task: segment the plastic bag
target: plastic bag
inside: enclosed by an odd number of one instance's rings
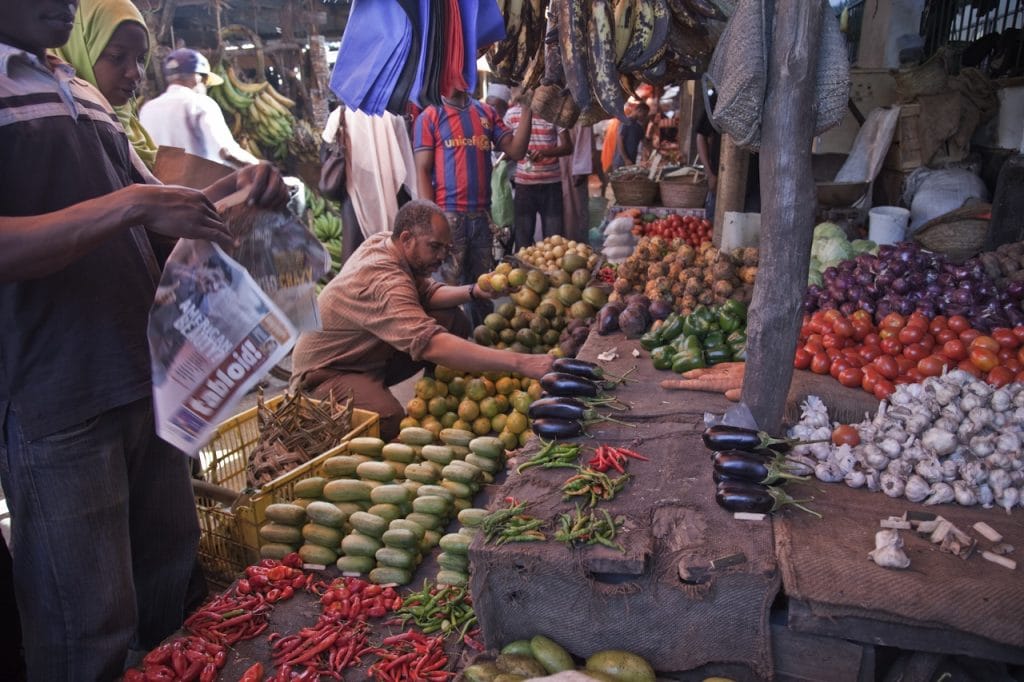
[[[911,214],[908,235],[932,219],[963,207],[967,201],[973,198],[988,202],[989,196],[983,180],[974,173],[964,169],[951,169],[935,170],[922,168],[913,172],[907,179],[904,200],[910,207]]]
[[[300,332],[320,330],[321,324],[316,298],[316,284],[330,269],[330,256],[322,244],[303,222],[291,215],[240,205],[227,209],[224,213],[226,223],[233,234],[242,235],[242,240],[238,247],[227,251],[228,255],[246,269],[260,287],[290,319],[293,326]]]

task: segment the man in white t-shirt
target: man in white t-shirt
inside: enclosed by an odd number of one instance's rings
[[[258,163],[258,159],[240,146],[234,138],[217,103],[205,93],[207,88],[223,84],[223,79],[211,72],[208,60],[196,50],[181,48],[168,53],[163,66],[168,85],[164,94],[144,104],[140,111],[140,123],[159,145],[177,147],[197,156],[235,168]]]

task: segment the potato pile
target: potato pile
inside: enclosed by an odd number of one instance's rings
[[[642,293],[648,297],[653,305],[668,306],[683,315],[689,314],[699,305],[719,304],[731,299],[749,304],[757,271],[758,249],[751,247],[737,249],[730,253],[721,251],[709,242],[704,242],[697,250],[680,239],[667,240],[659,236],[648,236],[641,239],[632,255],[618,267],[618,275],[609,301],[623,300],[631,294]]]
[[[516,253],[516,257],[522,262],[547,272],[552,272],[562,269],[571,272],[581,267],[585,267],[592,271],[597,264],[599,257],[586,243],[569,240],[560,235],[556,235],[547,238],[530,246],[522,248]],[[570,260],[565,261],[568,255]]]
[[[986,272],[995,282],[999,287],[1005,287],[1011,282],[1024,281],[1024,241],[999,245],[995,251],[985,252],[979,255],[979,259],[984,267]]]
[[[557,357],[574,356],[586,338],[590,321],[608,299],[608,284],[592,281],[592,271],[583,255],[572,252],[560,257],[561,267],[546,273],[539,269],[515,268],[509,263],[500,263],[493,272],[482,275],[477,282],[481,288],[509,294],[510,301],[501,304],[474,329],[473,338],[477,344],[524,353],[548,353]]]
[[[542,394],[540,383],[527,377],[518,377],[496,372],[466,373],[439,365],[435,369],[433,378],[423,377],[415,385],[415,396],[406,405],[406,418],[402,420],[401,427],[418,426],[433,432],[436,438],[443,428],[463,429],[479,436],[496,433],[507,449],[515,449],[524,444],[531,434],[527,412],[530,404]]]

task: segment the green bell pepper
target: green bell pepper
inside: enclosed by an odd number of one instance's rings
[[[720,330],[728,334],[737,330],[743,326],[743,320],[740,318],[726,311],[723,306],[719,311],[717,319]]]
[[[642,335],[639,341],[642,348],[646,350],[651,351],[663,344],[660,338],[658,337],[657,332],[651,332],[649,331]]]
[[[686,335],[694,335],[703,338],[710,331],[714,317],[708,308],[703,305],[699,305],[692,313],[685,318],[684,323],[684,328],[682,333]]]
[[[745,304],[739,301],[733,300],[729,300],[721,305],[721,311],[738,318],[742,321],[746,321],[747,315],[747,308]]]
[[[733,351],[734,355],[739,347],[745,348],[747,341],[747,337],[744,330],[737,330],[726,337],[725,343]]]
[[[704,337],[702,341],[702,345],[704,349],[721,347],[726,345],[726,336],[721,330],[713,330]]]
[[[702,353],[699,352],[683,351],[677,353],[671,367],[672,371],[681,374],[691,370],[706,367],[706,364]]]
[[[683,318],[673,312],[666,319],[664,323],[659,329],[659,337],[664,343],[668,343],[680,336],[683,332],[685,322]]]
[[[714,365],[730,361],[734,358],[731,349],[727,346],[723,345],[709,348],[705,348],[704,355],[708,365]]]
[[[683,352],[700,353],[703,349],[700,339],[693,335],[681,335],[674,340],[670,345],[678,352]]]
[[[746,351],[746,342],[738,346],[732,348],[732,357],[733,361],[740,362],[745,362],[747,358]]]
[[[676,354],[676,349],[669,345],[664,345],[656,348],[651,351],[651,358],[654,368],[658,370],[668,370],[672,368],[674,358]]]

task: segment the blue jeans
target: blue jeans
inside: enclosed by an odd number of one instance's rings
[[[451,227],[453,246],[452,253],[440,268],[440,276],[442,281],[448,284],[466,284],[475,283],[480,275],[491,271],[494,267],[493,254],[493,240],[489,216],[483,212],[465,214],[457,213],[446,213]],[[476,300],[467,305],[466,313],[474,327],[481,324],[485,316],[494,310],[492,303],[487,300]]]
[[[8,409],[0,451],[0,476],[11,515],[15,589],[22,623],[28,679],[48,682],[62,680],[112,680],[123,672],[129,649],[148,650],[179,628],[182,623],[186,590],[198,548],[199,528],[191,482],[189,457],[155,435],[152,402],[146,398],[102,414],[63,431],[30,442],[24,439],[16,411]]]

